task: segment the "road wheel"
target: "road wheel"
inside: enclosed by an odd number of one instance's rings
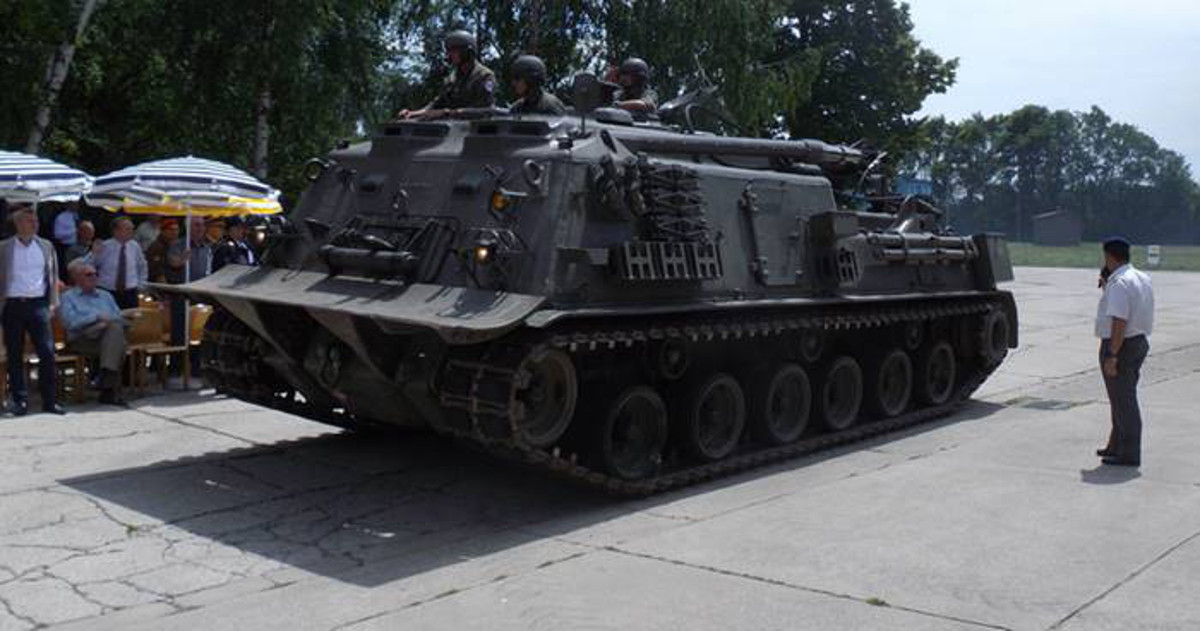
[[[661,467],[663,450],[666,443],[668,431],[668,419],[667,408],[662,398],[652,389],[646,386],[636,386],[625,390],[615,399],[602,418],[599,427],[599,439],[595,445],[600,467],[611,474],[626,480],[639,480],[652,475]]]
[[[953,393],[956,376],[956,361],[953,349],[949,343],[943,341],[923,349],[917,360],[916,389],[917,397],[922,403],[933,406],[940,405],[948,401]]]
[[[842,431],[852,426],[857,418],[862,403],[864,387],[861,368],[854,358],[847,356],[839,356],[827,365],[818,401],[818,417],[826,428],[832,431]]]
[[[1009,349],[1008,345],[1011,326],[1005,311],[998,309],[986,314],[983,319],[983,324],[979,346],[981,355],[987,366],[995,366],[1002,362],[1007,355]]]
[[[807,427],[811,416],[812,400],[811,384],[807,373],[800,365],[786,362],[775,369],[768,379],[757,380],[751,387],[749,429],[757,441],[773,446],[791,443],[799,439]]]
[[[543,350],[532,355],[524,361],[521,370],[525,381],[515,394],[516,399],[523,407],[524,413],[518,422],[518,430],[526,443],[536,447],[547,447],[557,442],[567,430],[574,415],[578,393],[578,382],[575,368],[569,356],[560,350]]]
[[[911,397],[913,378],[913,365],[907,354],[903,350],[894,349],[875,362],[868,376],[867,399],[870,410],[877,415],[890,418],[901,414],[907,407]]]
[[[706,462],[719,460],[729,455],[736,448],[746,423],[746,410],[743,392],[736,379],[726,373],[718,373],[683,390],[683,396],[679,401],[678,420],[680,444],[685,451],[695,459]]]

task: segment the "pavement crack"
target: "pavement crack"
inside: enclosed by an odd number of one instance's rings
[[[890,609],[941,620],[1001,631],[1013,631],[1010,627],[899,605],[884,601],[876,597],[861,597],[787,582],[782,580],[736,571],[643,553],[635,552],[612,546],[603,546],[603,550],[622,555],[665,563],[729,577],[737,578],[822,596],[857,602],[868,606],[877,607],[885,606]]]
[[[1179,549],[1200,538],[1200,530],[1176,543],[1146,563],[1136,569],[1121,580],[1076,608],[1054,624],[1048,627],[1048,631],[1059,629],[1088,608],[1102,600],[1118,589],[1129,583],[1158,563],[1166,558]]]

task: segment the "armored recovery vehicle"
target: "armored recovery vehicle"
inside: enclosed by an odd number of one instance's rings
[[[310,187],[289,217],[267,225],[264,265],[254,268],[231,265],[180,290],[219,307],[206,328],[203,352],[204,373],[221,393],[348,428],[378,423],[428,429],[477,445],[488,452],[619,494],[648,494],[943,416],[968,397],[1017,343],[1017,315],[1011,294],[996,287],[1012,277],[1005,243],[995,235],[956,236],[925,199],[887,194],[873,172],[880,155],[813,140],[767,140],[720,136],[691,130],[689,103],[671,103],[664,109],[681,124],[637,123],[622,111],[601,108],[568,117],[512,116],[500,111],[467,112],[456,119],[388,123],[368,142],[343,146],[309,165]]]

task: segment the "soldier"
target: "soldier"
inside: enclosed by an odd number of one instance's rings
[[[658,96],[655,91],[647,86],[650,72],[648,64],[640,58],[632,57],[622,62],[617,72],[617,78],[621,89],[614,95],[614,105],[635,114],[650,115],[656,113]]]
[[[420,110],[401,110],[395,117],[401,119],[421,118],[446,113],[453,114],[453,110],[468,108],[487,108],[495,105],[495,77],[493,72],[477,60],[477,44],[474,36],[467,31],[457,30],[447,34],[443,41],[448,63],[454,68],[452,74],[447,77],[439,94],[435,99]]]
[[[514,61],[511,68],[514,92],[519,98],[508,106],[513,114],[534,114],[563,115],[566,111],[564,106],[558,98],[542,89],[546,78],[546,70],[544,62],[538,57],[530,55],[522,55]]]

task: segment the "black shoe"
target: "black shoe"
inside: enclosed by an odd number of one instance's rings
[[[1115,456],[1111,456],[1102,458],[1102,464],[1108,465],[1138,467],[1140,466],[1140,460],[1129,459]]]
[[[26,402],[18,402],[14,401],[8,406],[8,411],[15,416],[26,416],[28,409]]]
[[[1116,451],[1110,448],[1106,447],[1095,451],[1096,455],[1102,458],[1112,457],[1116,457],[1118,455]]]
[[[63,415],[67,414],[67,409],[58,403],[54,403],[43,407],[43,412],[46,413],[58,415]]]

